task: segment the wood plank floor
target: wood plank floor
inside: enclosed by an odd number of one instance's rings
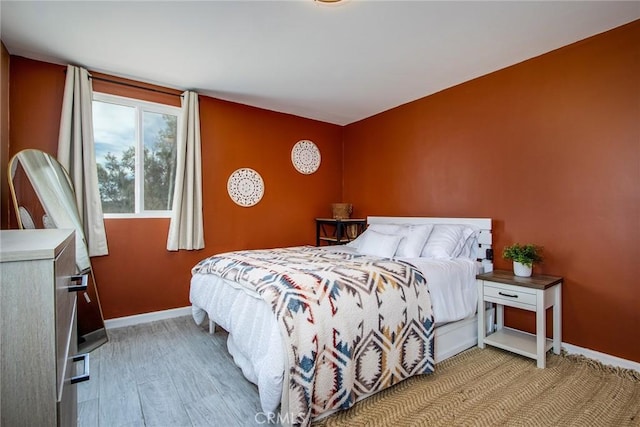
[[[257,387],[246,380],[226,349],[226,332],[218,332],[211,336],[206,329],[195,325],[191,317],[182,317],[116,329],[109,330],[109,342],[90,353],[90,381],[78,384],[78,427],[154,426],[165,427],[196,426],[253,426],[265,424],[261,409]]]

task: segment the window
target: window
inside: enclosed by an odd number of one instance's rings
[[[170,217],[175,177],[176,149],[177,132],[180,125],[180,108],[100,93],[94,93],[93,102],[93,118],[95,150],[98,173],[98,180],[103,210],[106,218],[131,217]]]

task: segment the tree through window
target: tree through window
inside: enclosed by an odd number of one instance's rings
[[[170,216],[175,178],[176,142],[179,120],[180,108],[98,93],[94,93],[93,116],[95,147],[99,186],[103,209],[106,217],[155,216]]]

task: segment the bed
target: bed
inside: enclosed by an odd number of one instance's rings
[[[214,333],[216,324],[229,332],[227,343],[229,352],[248,380],[257,385],[263,412],[274,413],[280,408],[279,418],[283,424],[304,425],[339,410],[348,408],[361,399],[414,375],[432,372],[435,364],[477,344],[477,290],[474,277],[477,273],[491,271],[491,219],[478,218],[367,217],[368,228],[360,237],[344,246],[286,248],[257,251],[239,251],[206,258],[192,269],[190,296],[194,320],[199,324],[208,319],[210,332]],[[286,296],[292,288],[305,288],[305,281],[312,282],[306,290],[323,289],[323,302],[309,310],[305,293],[294,298]],[[376,288],[369,300],[356,292],[345,292],[352,287],[331,285],[361,279],[364,274]],[[329,326],[338,311],[346,317]],[[283,287],[276,298],[273,281]],[[291,266],[301,267],[292,273]],[[318,332],[323,327],[329,332]],[[346,328],[351,321],[355,326]]]

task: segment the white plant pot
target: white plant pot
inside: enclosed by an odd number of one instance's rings
[[[527,266],[521,263],[513,261],[513,267],[514,273],[516,276],[525,277],[530,277],[532,274],[532,266]]]

